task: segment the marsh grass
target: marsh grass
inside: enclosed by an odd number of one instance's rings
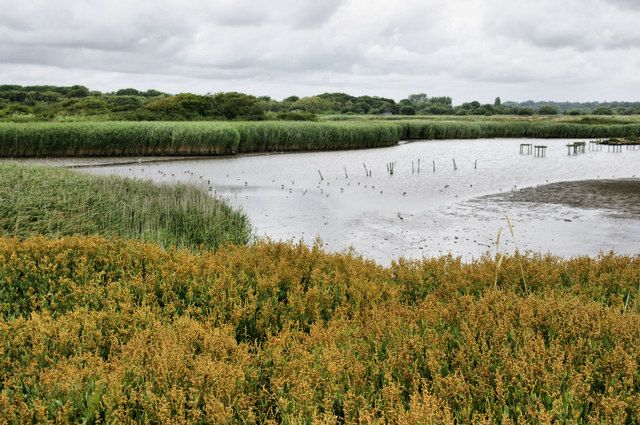
[[[395,122],[402,127],[402,138],[407,140],[424,139],[464,139],[487,138],[598,138],[640,136],[640,124],[581,124],[572,122],[542,121],[442,121],[407,120]]]
[[[398,126],[381,123],[341,123],[285,122],[74,122],[70,123],[26,123],[22,124],[0,123],[0,156],[9,157],[120,156],[205,155],[227,155],[252,152],[299,151],[368,148],[394,145],[399,140],[400,130]]]
[[[149,182],[118,177],[97,177],[59,168],[10,164],[0,164],[0,234],[24,237],[39,234],[55,237],[70,235],[94,235],[117,236],[158,242],[165,246],[214,248],[225,242],[246,243],[250,235],[249,221],[244,214],[231,208],[225,201],[213,198],[199,187],[184,185],[160,185]]]
[[[587,123],[531,120],[527,121],[501,121],[419,120],[373,120],[306,122],[285,122],[275,121],[251,122],[94,122],[0,123],[0,156],[7,157],[121,156],[233,155],[238,153],[331,150],[369,148],[391,146],[402,140],[496,138],[589,138],[636,137],[640,135],[640,123],[604,123],[597,121]]]

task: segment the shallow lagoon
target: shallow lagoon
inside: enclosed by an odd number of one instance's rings
[[[496,251],[496,236],[502,227],[500,250],[511,251],[515,248],[505,217],[511,220],[516,241],[520,249],[568,256],[592,254],[613,249],[621,253],[637,253],[640,246],[640,220],[636,217],[620,216],[609,210],[583,209],[540,203],[501,202],[487,195],[556,182],[592,179],[616,179],[640,176],[640,150],[624,150],[619,153],[608,152],[607,147],[576,156],[567,156],[566,140],[485,139],[487,140],[419,141],[388,148],[364,150],[248,156],[225,158],[164,161],[83,168],[93,174],[113,174],[143,178],[164,182],[187,182],[200,184],[245,210],[253,224],[256,235],[275,239],[312,241],[319,236],[328,249],[338,251],[353,247],[356,252],[385,264],[399,257],[416,258],[450,253],[468,259]],[[519,154],[519,143],[543,144],[548,146],[545,159]],[[389,175],[386,164],[395,161],[394,175]],[[363,162],[373,175],[366,177]]]

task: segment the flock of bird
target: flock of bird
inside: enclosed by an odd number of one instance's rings
[[[321,176],[320,180],[315,185],[315,193],[328,199],[333,192],[331,189],[336,186],[338,192],[342,194],[354,183],[353,187],[358,187],[362,189],[370,189],[380,195],[386,193],[380,187],[366,181],[372,175],[368,173],[364,181],[347,177],[334,177],[334,185],[332,186],[330,181]],[[188,169],[183,169],[181,174],[185,176],[187,181],[191,183],[196,183],[204,187],[211,193],[217,193],[218,188],[232,189],[242,187],[249,188],[249,181],[242,181],[238,176],[234,185],[216,183],[209,179],[205,179],[205,176]],[[169,172],[158,169],[157,173],[161,180],[169,180],[173,182],[183,180],[180,178],[176,178],[176,172]],[[287,183],[280,183],[280,190],[290,194],[294,194],[295,181],[287,181]],[[138,169],[144,176],[145,170],[149,170],[154,166],[161,165],[161,162],[148,162]],[[440,194],[451,189],[451,184],[445,184],[437,190]],[[299,190],[302,195],[306,195],[312,193],[307,187]],[[403,196],[407,196],[409,191],[401,189],[397,194]],[[277,183],[275,179],[271,179],[271,183],[277,187]],[[453,198],[458,198],[460,194],[452,193]],[[134,168],[127,168],[130,173],[134,173]],[[148,178],[154,180],[153,176],[147,173]],[[473,183],[469,183],[469,188],[473,188]],[[518,189],[515,184],[511,190]],[[504,188],[500,187],[498,191],[502,192]],[[229,173],[224,177],[229,180]],[[416,173],[412,170],[412,174],[420,174],[420,172]],[[401,220],[400,214],[399,212],[398,216]]]

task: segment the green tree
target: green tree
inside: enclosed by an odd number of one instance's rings
[[[517,115],[526,116],[534,115],[534,111],[530,108],[524,107],[520,107],[522,108],[517,108],[516,111]]]
[[[451,107],[452,103],[452,98],[447,96],[442,96],[438,97],[433,97],[426,100],[426,102],[430,104],[441,105]]]
[[[264,119],[264,110],[260,105],[259,99],[254,96],[236,92],[220,92],[208,97],[212,99],[215,106],[215,115],[223,117],[227,119],[244,119],[257,120]]]
[[[121,96],[141,96],[142,94],[141,92],[134,88],[127,88],[123,89],[117,90],[115,94]]]
[[[141,93],[142,96],[147,97],[167,96],[169,95],[167,94],[157,90],[151,89]]]
[[[166,115],[170,117],[179,117],[189,119],[203,117],[211,117],[216,116],[217,110],[216,103],[211,96],[204,96],[187,93],[183,93],[174,96],[162,97],[152,100],[145,105],[148,110],[158,113]]]
[[[306,112],[315,113],[322,113],[335,112],[334,105],[336,104],[330,100],[322,98],[318,96],[310,96],[301,98],[294,103],[296,109],[299,109]]]
[[[600,107],[598,108],[594,109],[592,113],[595,115],[613,115],[613,112],[611,108],[605,107]]]
[[[428,98],[426,94],[424,93],[419,93],[415,94],[410,94],[407,98],[411,103],[415,104],[422,103],[426,102]]]
[[[558,114],[558,110],[555,106],[549,105],[544,105],[539,107],[537,111],[539,115],[556,115]]]
[[[137,109],[143,106],[143,100],[138,96],[134,96],[126,95],[122,96],[111,96],[105,99],[107,102],[111,111],[117,112],[130,111]]]
[[[108,106],[107,102],[103,99],[99,97],[95,96],[91,96],[78,99],[69,99],[65,104],[65,110],[74,114],[88,114],[93,115],[103,113],[108,110]]]
[[[411,105],[405,104],[403,105],[401,105],[399,111],[401,115],[415,115],[416,111],[415,107]]]
[[[90,92],[88,88],[80,85],[74,85],[67,90],[66,95],[73,98],[84,97],[89,96]]]

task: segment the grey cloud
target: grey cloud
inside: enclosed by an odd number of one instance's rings
[[[624,9],[628,9],[626,8],[640,10],[640,3],[636,0],[605,0],[612,4],[620,7]]]
[[[582,51],[602,49],[620,49],[635,48],[640,42],[640,28],[637,24],[640,15],[634,11],[622,11],[611,5],[615,3],[625,3],[627,0],[566,0],[562,2],[551,0],[540,0],[536,2],[517,2],[500,4],[494,1],[487,9],[483,25],[487,34],[527,43],[531,45],[547,49],[555,49],[570,48]]]
[[[267,3],[248,0],[139,0],[135,2],[121,0],[23,1],[0,0],[0,64],[0,79],[15,83],[46,79],[46,74],[71,83],[93,82],[130,87],[134,82],[173,91],[230,89],[282,96],[306,90],[314,92],[335,89],[401,97],[418,90],[459,96],[458,101],[499,94],[505,99],[525,92],[529,86],[533,98],[547,87],[549,98],[562,98],[564,93],[599,93],[606,87],[623,92],[639,91],[640,29],[637,25],[640,9],[633,0],[485,0],[461,0],[445,3],[434,0],[404,0],[401,4],[382,0],[273,0]],[[21,78],[20,68],[27,70]]]
[[[324,24],[331,19],[331,18],[343,3],[341,0],[313,0],[311,1],[301,1],[297,3],[298,8],[294,8],[291,14],[289,15],[292,20],[293,24],[292,26],[299,28],[316,28]]]
[[[210,21],[225,26],[238,26],[242,27],[263,25],[272,23],[276,23],[293,28],[316,28],[327,22],[342,4],[344,0],[307,0],[293,1],[274,0],[270,2],[257,2],[249,0],[219,0],[214,2],[215,7],[205,13]],[[202,7],[206,7],[203,3]]]

